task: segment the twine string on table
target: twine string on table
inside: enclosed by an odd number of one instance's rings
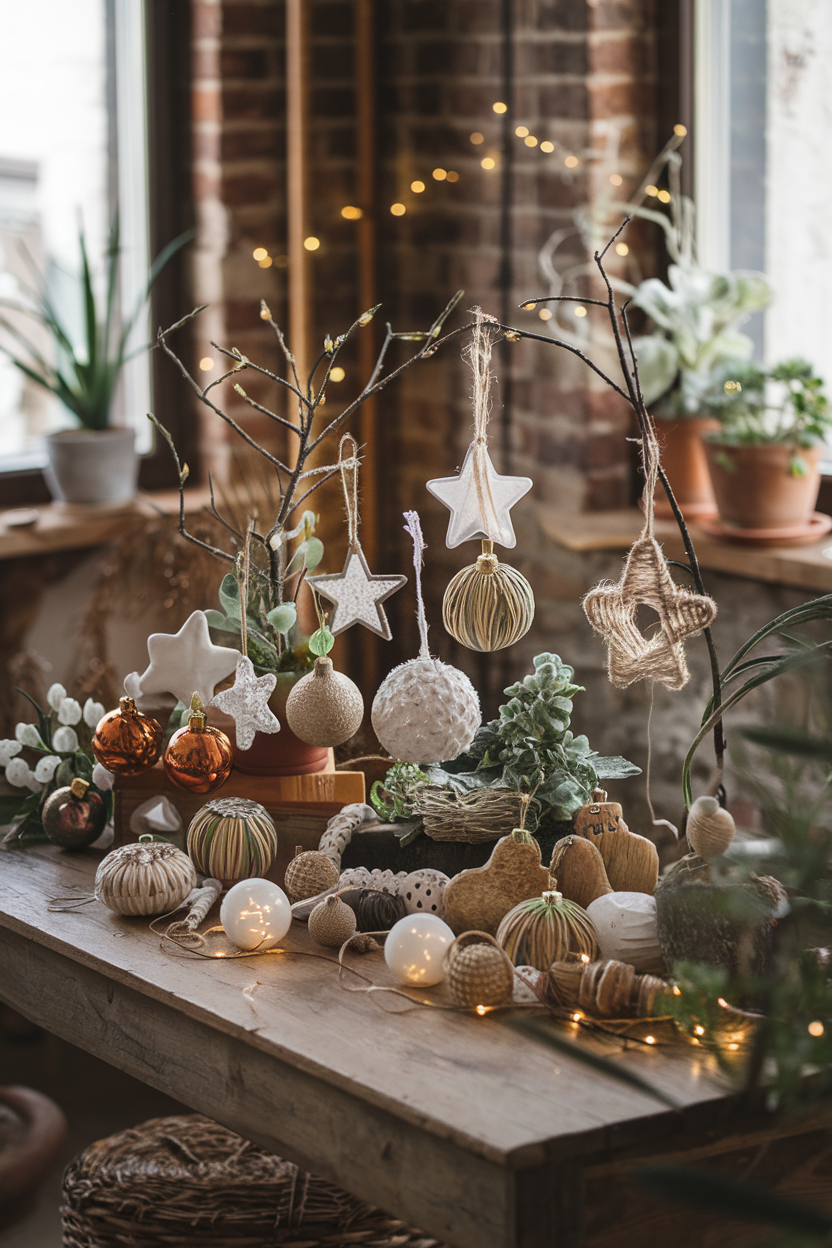
[[[404,528],[413,541],[413,561],[415,576],[417,603],[417,617],[420,635],[420,643],[419,658],[430,658],[430,654],[428,642],[428,628],[422,590],[422,580],[421,576],[424,551],[426,547],[423,536],[418,512],[412,510],[403,513],[406,522]]]
[[[488,424],[490,415],[491,357],[496,332],[490,323],[493,318],[487,317],[477,306],[473,310],[476,318],[472,339],[465,351],[471,365],[473,375],[472,396],[474,416],[474,449],[473,458],[474,478],[483,532],[489,536],[499,536],[496,509],[491,491],[487,466]]]
[[[340,440],[338,462],[345,502],[348,531],[348,541],[351,549],[356,552],[359,548],[358,531],[360,521],[358,499],[359,449],[355,439],[351,433],[345,433]],[[344,449],[346,443],[351,444],[351,454],[345,458]],[[350,489],[347,478],[350,471],[352,472],[352,488]]]

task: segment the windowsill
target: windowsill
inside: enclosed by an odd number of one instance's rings
[[[178,515],[179,493],[172,490],[140,494],[131,506],[123,510],[104,513],[66,509],[55,503],[39,505],[37,522],[29,527],[7,527],[4,522],[4,512],[0,512],[0,560],[40,555],[63,550],[90,548],[109,543],[160,515]],[[186,512],[190,514],[201,510],[209,501],[208,490],[194,489],[185,491]]]
[[[824,556],[823,551],[832,548],[832,533],[809,545],[760,548],[731,543],[711,537],[691,523],[689,527],[701,568],[754,580],[804,589],[819,593],[832,593],[832,560]],[[545,534],[560,545],[575,552],[626,550],[640,534],[645,519],[638,508],[577,515],[560,512],[557,508],[540,505],[537,509],[539,521]],[[684,550],[678,529],[672,520],[656,520],[655,534],[670,559],[685,560]]]

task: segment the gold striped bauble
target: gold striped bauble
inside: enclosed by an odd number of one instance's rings
[[[513,645],[529,630],[534,618],[535,603],[532,589],[525,577],[510,565],[501,564],[493,552],[493,542],[483,539],[481,554],[474,565],[460,570],[447,586],[443,602],[443,623],[448,632],[459,642],[469,648],[481,652],[490,652]]]
[[[497,940],[516,966],[530,966],[541,971],[548,970],[553,962],[565,960],[570,954],[586,957],[588,961],[595,961],[598,955],[597,932],[587,913],[579,905],[564,898],[560,892],[550,891],[541,896],[522,901],[504,916],[497,931]]]
[[[199,872],[226,883],[248,878],[264,877],[276,856],[278,845],[276,829],[266,809],[258,803],[244,798],[224,797],[209,801],[195,815],[188,829],[187,851]]]

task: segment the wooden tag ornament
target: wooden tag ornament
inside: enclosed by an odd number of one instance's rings
[[[555,961],[561,960],[570,954],[586,957],[589,962],[597,958],[598,948],[594,925],[585,911],[577,904],[568,900],[558,891],[545,891],[542,896],[522,901],[504,916],[497,931],[497,940],[516,966],[525,965],[544,971]]]
[[[605,831],[613,830],[623,825],[626,830],[627,826],[623,819],[623,813],[621,804],[607,801],[607,791],[597,787],[593,792],[592,800],[584,804],[573,817],[573,824],[578,835],[586,837],[594,837]]]
[[[658,852],[655,845],[651,840],[629,831],[623,825],[594,837],[593,842],[600,852],[610,884],[615,892],[637,892],[653,894],[658,880],[659,864]]]
[[[613,891],[606,872],[601,854],[591,840],[578,836],[567,836],[555,844],[550,865],[550,872],[557,878],[559,891],[568,899],[585,909],[598,898]]]
[[[530,898],[538,898],[550,885],[550,872],[541,864],[541,851],[538,843],[525,829],[515,829],[510,835],[498,841],[487,863],[481,867],[466,869],[451,879],[444,892],[445,919],[456,934],[471,930],[483,931],[495,936],[502,919],[517,903]]]

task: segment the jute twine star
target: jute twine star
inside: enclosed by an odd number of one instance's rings
[[[659,457],[658,443],[652,430],[642,443],[645,478],[645,527],[629,552],[621,578],[616,584],[601,583],[584,597],[583,607],[590,624],[604,639],[608,648],[608,671],[610,682],[622,689],[640,680],[653,680],[674,691],[681,689],[690,678],[683,642],[710,625],[717,613],[717,603],[712,599],[679,586],[673,580],[665,557],[653,534],[653,501],[657,480]],[[659,628],[647,638],[636,624],[637,612],[640,604],[651,608],[657,613]]]

